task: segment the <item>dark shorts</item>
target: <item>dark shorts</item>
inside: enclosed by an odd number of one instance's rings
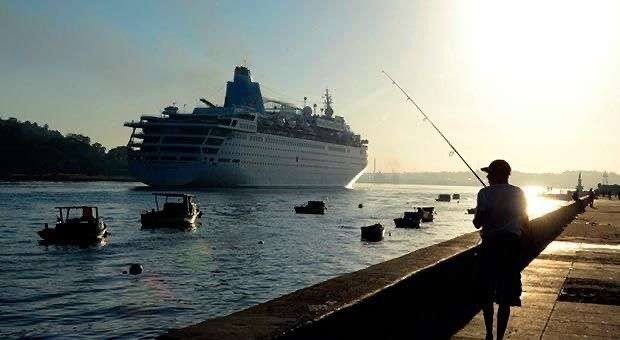
[[[479,278],[478,301],[482,304],[495,303],[513,306],[521,306],[520,296],[522,291],[520,269],[520,238],[516,236],[507,236],[491,240],[483,240],[478,252],[479,264]]]

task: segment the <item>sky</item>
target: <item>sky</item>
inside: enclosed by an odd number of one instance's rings
[[[353,129],[369,140],[369,172],[376,158],[377,171],[459,171],[467,169],[431,127],[381,72],[388,71],[411,95],[474,168],[484,166],[497,157],[508,160],[515,170],[530,172],[560,172],[566,170],[604,170],[620,172],[620,1],[394,1],[390,0],[322,1],[42,1],[4,0],[0,2],[0,116],[46,123],[64,133],[79,132],[109,147],[126,144],[131,131],[122,124],[145,114],[156,114],[172,102],[191,110],[203,96],[216,103],[223,103],[226,81],[231,79],[234,66],[247,62],[255,80],[260,82],[264,96],[276,97],[302,105],[304,96],[312,103],[321,103],[321,95],[328,87],[334,96],[336,114],[344,116]]]

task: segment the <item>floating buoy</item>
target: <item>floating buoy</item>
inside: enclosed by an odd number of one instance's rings
[[[361,202],[358,206],[358,208],[363,208],[363,204]]]
[[[260,240],[259,242],[258,240],[258,244],[264,244],[264,241]]]
[[[143,267],[141,264],[133,263],[135,264],[131,264],[129,268],[129,274],[136,275],[141,274],[143,271]]]

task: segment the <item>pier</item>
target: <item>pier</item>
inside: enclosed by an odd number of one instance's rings
[[[484,326],[479,308],[472,298],[472,291],[477,284],[475,272],[476,249],[479,239],[478,232],[473,232],[352,273],[345,274],[229,315],[205,321],[192,326],[169,331],[161,338],[244,339],[319,339],[368,338],[398,339],[405,338],[443,338],[476,339],[484,338]],[[587,208],[586,213],[580,214],[585,201],[572,203],[530,222],[530,227],[523,243],[523,307],[513,309],[506,336],[510,338],[565,339],[589,336],[596,338],[611,338],[620,333],[620,308],[618,304],[618,282],[620,278],[617,228],[620,223],[620,201],[596,201],[595,209]]]

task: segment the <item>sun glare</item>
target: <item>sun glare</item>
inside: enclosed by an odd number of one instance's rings
[[[471,54],[471,71],[482,91],[492,94],[498,104],[517,102],[543,109],[556,108],[555,114],[559,116],[558,103],[570,107],[585,105],[588,99],[603,91],[604,82],[599,81],[606,76],[604,71],[611,63],[612,49],[619,48],[612,41],[616,36],[617,25],[613,17],[619,11],[618,2],[523,2],[489,2],[478,3],[464,10],[468,13],[464,25],[463,40]]]
[[[562,205],[561,201],[549,199],[540,195],[545,191],[542,187],[538,186],[524,186],[522,188],[526,196],[527,204],[527,210],[529,218],[531,219],[539,217],[547,213],[552,211]]]

